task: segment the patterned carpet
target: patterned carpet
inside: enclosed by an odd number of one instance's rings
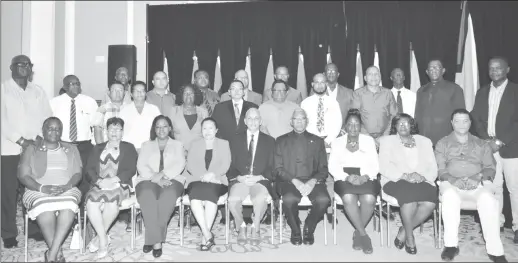
[[[339,213],[337,231],[337,245],[333,245],[333,238],[331,225],[327,224],[327,236],[328,244],[324,246],[324,230],[323,223],[319,224],[315,233],[315,244],[310,247],[304,246],[293,246],[289,241],[290,233],[289,228],[283,232],[283,242],[279,245],[278,221],[275,225],[275,237],[274,244],[270,244],[270,226],[263,225],[261,229],[262,242],[258,245],[244,244],[237,244],[235,234],[231,236],[229,245],[225,245],[225,233],[224,226],[216,223],[213,230],[216,237],[216,244],[209,253],[197,250],[201,234],[197,227],[185,230],[184,246],[180,247],[179,229],[177,224],[178,216],[174,216],[169,225],[167,243],[163,245],[163,256],[156,259],[150,254],[143,254],[142,247],[144,239],[143,235],[137,236],[135,251],[130,250],[130,233],[125,232],[125,223],[116,223],[110,232],[112,239],[109,256],[101,260],[96,260],[96,254],[88,252],[82,255],[78,250],[69,250],[72,233],[66,240],[64,246],[64,255],[68,262],[76,262],[97,261],[110,262],[187,261],[205,262],[284,261],[298,261],[309,262],[320,261],[341,262],[346,261],[415,262],[422,261],[427,262],[440,261],[440,251],[434,247],[433,224],[431,220],[425,223],[423,233],[419,233],[419,228],[415,230],[415,237],[418,251],[417,255],[409,255],[403,250],[397,250],[393,245],[393,240],[400,224],[399,215],[395,213],[396,219],[390,222],[391,238],[390,242],[391,247],[387,248],[386,234],[384,238],[384,247],[380,247],[380,237],[378,233],[373,231],[372,223],[368,226],[367,230],[374,247],[374,254],[368,255],[352,250],[352,228],[343,213]],[[475,223],[473,215],[463,214],[459,233],[460,237],[460,253],[455,261],[468,262],[488,262],[489,260],[485,251],[484,241],[480,232],[480,225]],[[19,247],[12,249],[2,249],[1,262],[9,262],[24,261],[24,248],[23,221],[20,208],[18,212]],[[512,243],[512,232],[509,228],[502,235],[507,259],[511,262],[518,262],[518,246]],[[44,242],[36,242],[30,238],[29,243],[29,262],[43,262],[43,253],[47,248]],[[306,215],[307,211],[301,211],[300,216],[303,221]],[[386,221],[383,219],[383,227],[386,232]],[[218,217],[215,222],[220,222]]]

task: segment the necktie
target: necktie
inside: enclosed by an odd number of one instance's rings
[[[401,91],[398,91],[397,98],[397,102],[396,100],[397,105],[398,113],[403,113],[403,107],[401,95]]]
[[[317,111],[317,128],[320,134],[324,129],[324,110],[323,99],[324,98],[320,97],[318,106]]]
[[[72,99],[71,103],[70,114],[70,136],[69,136],[71,141],[73,142],[77,140],[77,131],[76,116],[76,112],[75,99]]]
[[[254,174],[253,173],[253,169],[254,145],[254,136],[252,133],[248,149],[249,158],[250,162],[250,175]]]
[[[208,113],[209,118],[212,114],[212,110],[208,101],[207,98],[205,98],[204,103],[206,108],[208,112]]]
[[[236,103],[234,105],[235,116],[236,120],[236,124],[239,125],[240,114],[239,105],[240,104]]]

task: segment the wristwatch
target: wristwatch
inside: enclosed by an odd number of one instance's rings
[[[16,142],[21,146],[24,144],[25,139],[23,137],[19,137],[21,138]]]

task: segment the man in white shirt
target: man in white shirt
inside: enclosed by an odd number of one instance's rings
[[[96,101],[92,98],[82,94],[82,88],[79,79],[74,75],[66,75],[63,80],[63,89],[65,93],[55,97],[50,100],[50,105],[54,116],[60,119],[63,125],[62,140],[76,145],[84,168],[93,147],[91,141],[93,138],[93,119],[98,107]],[[90,185],[85,176],[85,171],[83,171],[83,179],[80,183],[78,188],[81,190],[82,196],[80,207],[82,212],[85,205],[82,205],[84,198],[90,187]]]
[[[42,140],[42,127],[43,123],[52,113],[46,93],[42,88],[30,81],[33,65],[28,57],[24,55],[18,55],[12,59],[10,67],[12,77],[2,83],[0,99],[1,103],[1,235],[3,242],[5,248],[12,248],[18,245],[16,238],[18,234],[16,222],[17,200],[18,192],[20,184],[17,177],[18,165],[22,151],[32,144],[33,145]],[[44,240],[36,224],[29,224],[29,237],[38,240]]]
[[[391,73],[391,79],[393,83],[393,87],[391,90],[393,94],[397,105],[398,113],[405,113],[413,117],[414,117],[416,100],[416,93],[404,87],[404,83],[405,77],[403,70],[399,68],[394,68]]]

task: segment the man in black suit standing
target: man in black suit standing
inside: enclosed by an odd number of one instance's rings
[[[472,116],[476,131],[479,137],[486,140],[492,148],[494,156],[497,162],[495,178],[493,182],[495,189],[495,193],[500,205],[499,211],[501,212],[503,207],[503,180],[505,175],[506,184],[509,191],[513,218],[514,243],[518,243],[518,130],[518,85],[506,79],[510,69],[506,58],[500,57],[494,57],[489,60],[489,75],[492,81],[490,84],[484,86],[477,92],[474,107],[472,111]],[[502,230],[506,218],[502,214],[500,217],[500,225]]]
[[[273,175],[272,172],[275,141],[272,137],[259,131],[261,123],[261,117],[258,109],[251,108],[246,111],[245,123],[248,127],[246,131],[235,136],[230,141],[230,147],[232,158],[231,164],[227,175],[229,183],[229,197],[228,195],[229,208],[234,218],[235,225],[238,229],[238,241],[246,241],[247,237],[247,226],[243,218],[243,212],[242,203],[249,195],[252,202],[254,215],[251,230],[251,242],[260,243],[260,222],[266,211],[268,199],[271,199]]]
[[[314,242],[314,232],[318,222],[322,219],[326,211],[330,204],[330,197],[326,188],[326,179],[328,175],[328,165],[324,139],[305,131],[308,123],[306,112],[302,109],[298,109],[294,111],[291,121],[294,130],[277,138],[275,146],[274,167],[277,174],[277,190],[282,197],[283,202],[282,207],[285,212],[287,222],[291,229],[291,243],[295,245],[299,245],[303,242],[307,245],[312,245]],[[303,237],[301,235],[298,204],[301,200],[303,196],[307,196],[313,205],[304,223]]]

